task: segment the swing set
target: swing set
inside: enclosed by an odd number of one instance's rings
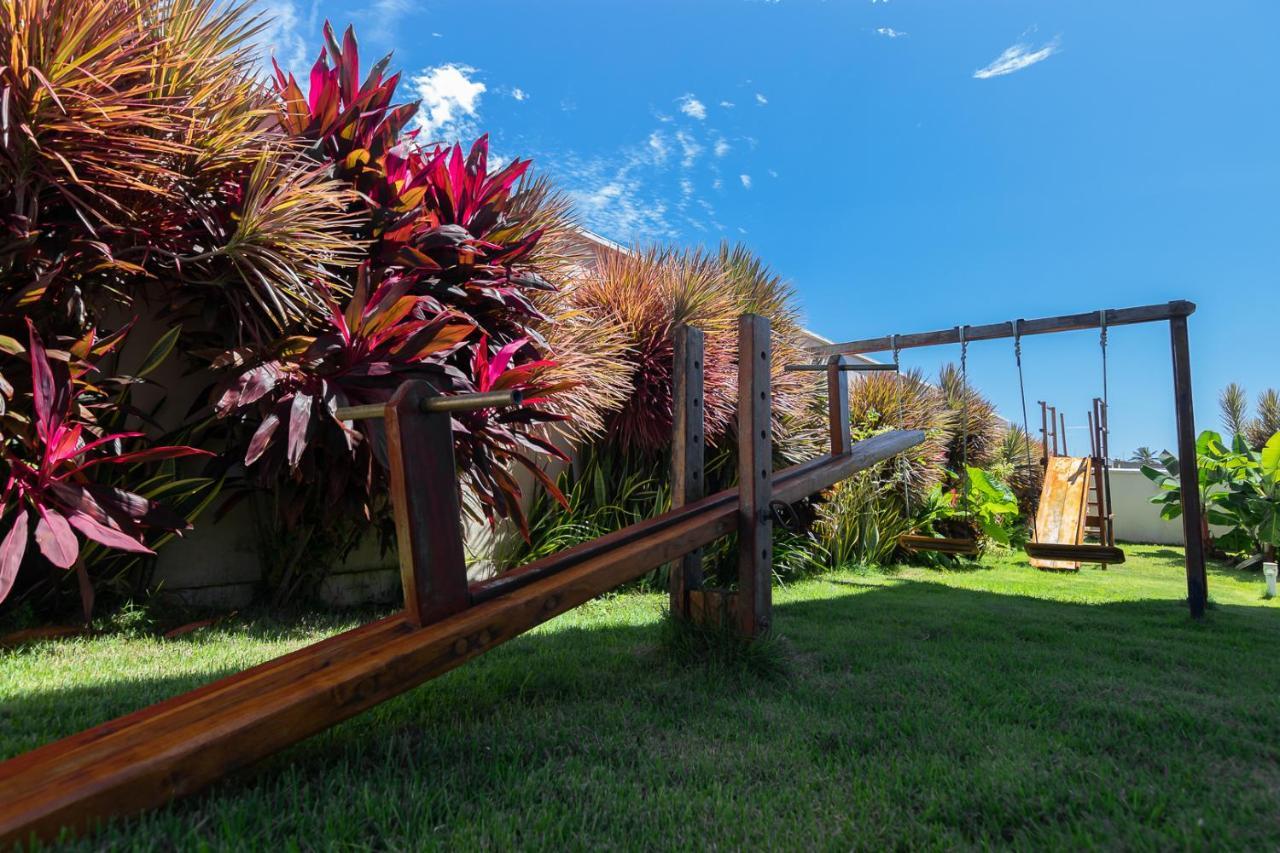
[[[822,346],[816,352],[827,357],[890,352],[893,358],[891,369],[900,369],[900,351],[904,349],[960,344],[961,379],[967,388],[967,357],[970,341],[1013,339],[1024,425],[1029,435],[1021,343],[1024,336],[1099,329],[1102,358],[1102,396],[1095,399],[1090,417],[1091,452],[1089,457],[1066,456],[1065,418],[1042,402],[1045,481],[1032,540],[1024,548],[1036,567],[1075,569],[1082,563],[1123,564],[1125,553],[1115,545],[1109,478],[1106,462],[1108,447],[1108,391],[1107,350],[1109,329],[1119,326],[1159,322],[1169,323],[1179,460],[1182,477],[1181,492],[1189,610],[1195,619],[1203,615],[1208,593],[1200,513],[1187,322],[1196,305],[1185,301],[983,325],[963,325],[944,330],[885,336]],[[977,542],[971,537],[946,538],[912,534],[901,536],[898,543],[910,550],[969,556],[977,554]],[[967,394],[963,407],[962,466],[967,466]],[[968,513],[967,475],[960,478],[964,511]],[[1092,533],[1097,542],[1084,543],[1085,533]],[[1026,466],[1033,465],[1028,446]],[[1062,455],[1056,454],[1060,436]],[[1053,436],[1052,454],[1048,437]]]

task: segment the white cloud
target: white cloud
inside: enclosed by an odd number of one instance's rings
[[[694,186],[692,181],[687,178],[682,178],[680,182],[680,186],[682,194],[687,197],[692,195],[694,191]]]
[[[297,5],[291,0],[266,0],[262,7],[267,25],[257,39],[260,49],[264,67],[270,68],[272,56],[285,72],[291,71],[300,76],[306,70],[308,58],[308,46],[301,33],[302,23]]]
[[[691,93],[687,93],[676,100],[680,105],[679,109],[682,113],[698,120],[705,120],[707,114],[705,105]]]
[[[509,91],[512,98],[519,102],[523,102],[529,98],[529,94],[524,90],[518,87],[514,87]]]
[[[723,100],[719,102],[719,106],[726,109],[733,109],[736,105],[732,102],[727,100]]]
[[[1014,73],[1042,61],[1057,52],[1059,47],[1059,37],[1055,38],[1033,52],[1029,44],[1019,43],[1008,48],[998,57],[988,65],[975,71],[972,76],[977,79],[986,79]]]
[[[663,134],[659,131],[655,130],[649,135],[648,144],[655,157],[658,162],[664,162],[669,154],[669,147]]]
[[[892,39],[894,39],[907,36],[908,34],[902,31],[898,31],[890,27],[880,27],[875,30],[875,32],[880,35]]]
[[[715,178],[712,184],[712,188],[718,190],[723,188],[723,180],[720,178]]]
[[[751,189],[752,185],[752,177],[748,174],[741,174],[739,176],[742,186],[746,189]]]
[[[770,177],[775,178],[780,177],[777,171],[773,169],[768,169],[768,173]]]
[[[691,135],[682,130],[676,132],[675,136],[677,141],[681,145],[682,155],[681,165],[685,168],[689,168],[693,166],[696,160],[703,150],[703,146],[696,141]]]
[[[724,157],[731,149],[730,144],[725,139],[721,138],[715,142],[713,150],[716,157]]]
[[[412,83],[422,103],[417,119],[426,141],[438,141],[453,142],[470,133],[474,128],[480,97],[487,89],[485,84],[470,78],[477,70],[464,65],[450,63],[430,68],[412,79]]]
[[[762,106],[768,104],[768,99],[764,95],[760,93],[755,93],[755,99],[758,105]]]

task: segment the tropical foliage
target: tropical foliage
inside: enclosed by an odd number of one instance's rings
[[[1244,387],[1236,383],[1231,383],[1219,394],[1219,406],[1222,422],[1230,436],[1245,436],[1253,450],[1260,450],[1275,432],[1280,431],[1280,391],[1271,387],[1258,395],[1252,417],[1248,411],[1248,394]]]
[[[1280,543],[1280,430],[1264,442],[1261,452],[1254,449],[1243,435],[1235,435],[1229,447],[1218,432],[1204,430],[1197,440],[1197,465],[1202,516],[1200,520],[1206,548],[1237,555],[1274,554]],[[1158,466],[1144,466],[1142,471],[1160,489],[1151,501],[1161,507],[1161,517],[1172,521],[1182,515],[1181,471],[1177,458],[1165,451]],[[1224,535],[1213,538],[1210,525],[1228,528]]]
[[[421,378],[443,394],[518,387],[533,404],[512,412],[480,411],[455,419],[458,464],[474,508],[491,522],[508,517],[523,525],[517,466],[555,492],[536,460],[561,456],[546,432],[572,414],[591,413],[591,398],[558,368],[545,335],[555,288],[568,221],[563,203],[517,159],[491,171],[484,136],[466,149],[420,141],[412,125],[418,106],[397,101],[398,76],[383,57],[363,77],[355,34],[324,27],[324,46],[304,85],[278,67],[267,86],[254,76],[261,22],[245,4],[220,0],[6,0],[0,20],[0,322],[1,473],[6,483],[5,593],[24,558],[70,565],[83,553],[67,526],[96,544],[134,552],[147,548],[146,530],[184,530],[190,521],[164,504],[212,482],[285,490],[280,524],[324,527],[348,519],[378,522],[383,516],[380,426],[336,420],[340,405],[386,401],[399,382]],[[122,373],[119,345],[136,317],[158,359],[177,351],[214,386],[207,406],[157,419],[136,404],[146,373]],[[165,444],[162,434],[177,427],[222,455],[207,477],[191,478],[174,464],[176,456],[209,455]],[[51,341],[47,361],[36,355],[39,340]],[[568,405],[548,405],[558,392],[570,396]],[[163,502],[138,495],[143,485]]]

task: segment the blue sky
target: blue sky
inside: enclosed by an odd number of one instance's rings
[[[368,60],[391,49],[407,78],[406,95],[424,96],[426,128],[439,139],[490,131],[498,155],[529,157],[576,199],[584,224],[619,242],[746,243],[796,285],[811,329],[836,340],[1188,298],[1200,304],[1190,326],[1198,425],[1218,427],[1216,392],[1233,379],[1255,393],[1280,381],[1275,345],[1280,266],[1280,115],[1278,109],[1280,2],[1213,3],[1002,0],[751,0],[482,2],[478,0],[267,0],[279,20],[270,37],[280,58],[303,68],[315,57],[322,20],[354,24]],[[1168,337],[1165,327],[1127,327],[1111,334],[1113,453],[1174,444]],[[1028,398],[1054,401],[1068,413],[1069,439],[1081,447],[1088,401],[1101,391],[1097,336],[1078,333],[1026,340]],[[973,344],[970,375],[1011,418],[1019,414],[1011,343]],[[958,356],[953,349],[907,352],[906,361],[929,370]]]

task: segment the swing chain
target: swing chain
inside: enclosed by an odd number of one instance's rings
[[[904,379],[901,373],[900,350],[897,334],[892,334],[891,343],[893,361],[898,386],[897,403],[897,429],[906,429],[905,418],[905,390]],[[898,477],[902,486],[904,506],[904,513],[908,519],[911,514],[911,504],[909,484],[909,470],[906,464],[905,454],[901,453],[896,456],[896,465],[898,469]]]
[[[1031,443],[1027,405],[1026,401],[1022,357],[1022,349],[1021,340],[1023,319],[1018,319],[1013,322],[1014,334],[1014,351],[1018,375],[1024,434],[1024,448],[1026,461],[1025,465],[1028,470],[1033,466],[1030,447]]]

